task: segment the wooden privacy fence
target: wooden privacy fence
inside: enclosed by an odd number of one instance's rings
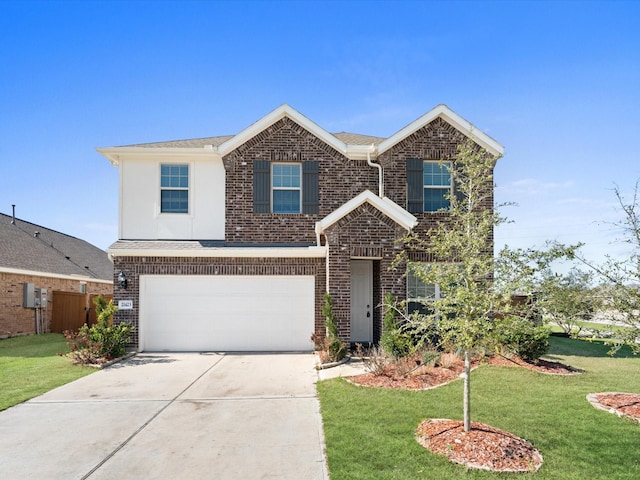
[[[99,295],[73,292],[53,291],[53,296],[52,300],[53,308],[52,313],[51,332],[56,333],[61,333],[67,330],[77,330],[85,323],[92,325],[96,323],[96,317],[94,299]],[[108,301],[114,297],[111,295],[102,295]]]

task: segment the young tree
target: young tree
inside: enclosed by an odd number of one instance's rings
[[[523,326],[536,327],[529,319],[530,303],[515,304],[511,301],[513,292],[534,292],[535,280],[553,261],[573,254],[577,246],[554,245],[545,250],[513,250],[505,247],[495,262],[493,250],[493,229],[505,221],[494,209],[493,200],[494,183],[493,172],[497,158],[481,151],[471,139],[458,147],[458,154],[448,169],[456,192],[450,196],[450,208],[440,216],[437,224],[423,235],[411,234],[407,239],[408,250],[403,255],[407,268],[425,284],[437,286],[441,295],[428,301],[425,309],[428,313],[410,317],[424,325],[423,331],[430,331],[435,323],[441,344],[446,347],[456,346],[464,355],[463,423],[465,431],[470,431],[470,378],[471,356],[473,351],[494,347],[504,335],[498,330],[516,326],[522,331]],[[433,261],[425,263],[410,260],[412,248],[425,252]],[[494,272],[503,273],[497,288],[494,280]],[[531,339],[540,333],[532,330]],[[496,313],[501,318],[496,322]]]
[[[412,235],[406,240],[410,251],[414,247],[426,251],[434,261],[426,264],[410,261],[411,253],[406,257],[407,267],[426,284],[439,286],[440,296],[429,303],[430,313],[422,316],[422,321],[429,323],[437,322],[442,344],[457,345],[463,353],[465,362],[463,403],[465,432],[470,430],[470,374],[471,352],[491,336],[493,314],[499,304],[504,303],[503,295],[494,290],[492,283],[494,268],[493,243],[493,229],[504,220],[493,209],[493,171],[497,158],[479,149],[471,139],[459,146],[458,153],[449,170],[456,192],[450,196],[450,207],[446,215],[442,214],[437,224],[424,236]]]

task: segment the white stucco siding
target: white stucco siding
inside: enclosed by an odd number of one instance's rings
[[[119,238],[148,240],[157,239],[173,240],[192,239],[224,239],[225,217],[225,170],[220,158],[168,157],[137,156],[120,159],[120,231]],[[160,164],[189,164],[189,212],[185,214],[169,214],[160,212]]]

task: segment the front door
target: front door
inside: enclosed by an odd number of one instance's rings
[[[352,260],[350,265],[351,267],[351,285],[350,289],[351,293],[351,343],[360,343],[367,344],[373,342],[373,264],[372,260]]]

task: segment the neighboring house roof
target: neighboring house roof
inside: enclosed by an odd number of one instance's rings
[[[437,106],[388,138],[342,132],[334,134],[330,133],[285,103],[235,135],[151,143],[96,149],[114,164],[118,166],[120,155],[148,153],[150,148],[164,149],[169,153],[226,155],[256,135],[283,118],[287,117],[303,127],[339,152],[352,159],[366,159],[368,155],[375,158],[437,118],[441,118],[484,148],[493,155],[500,156],[504,154],[504,147],[488,135],[481,131],[443,104]]]
[[[61,275],[86,277],[109,281],[113,281],[113,265],[106,252],[83,240],[28,222],[16,218],[15,223],[11,223],[14,217],[0,213],[0,269],[9,269]]]

